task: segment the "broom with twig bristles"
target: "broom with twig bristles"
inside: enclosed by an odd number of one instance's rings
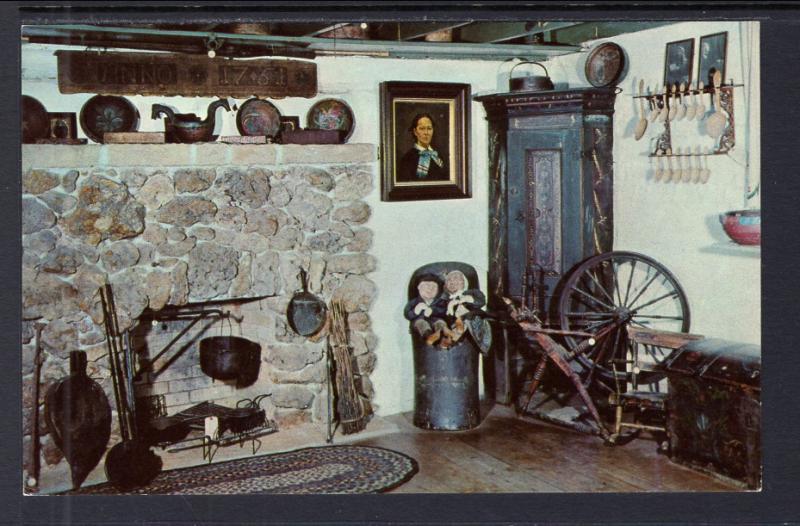
[[[355,433],[364,429],[366,425],[364,402],[356,389],[348,341],[347,316],[343,302],[339,300],[331,300],[331,327],[330,338],[335,366],[335,373],[337,400],[337,410],[343,433],[348,434]]]

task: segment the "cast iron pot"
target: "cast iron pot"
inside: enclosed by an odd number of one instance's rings
[[[220,380],[237,380],[241,387],[255,381],[260,363],[261,346],[257,343],[241,337],[231,336],[215,336],[202,339],[200,343],[200,356],[201,368],[204,373],[212,378]]]

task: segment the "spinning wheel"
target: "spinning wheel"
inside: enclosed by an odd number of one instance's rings
[[[630,381],[632,376],[638,373],[638,381],[642,383],[657,383],[664,375],[652,370],[653,366],[662,362],[671,350],[657,345],[642,345],[638,357],[634,361],[633,346],[628,337],[628,327],[675,332],[689,332],[690,318],[688,301],[682,288],[671,272],[651,258],[634,252],[608,252],[587,259],[572,272],[564,283],[558,305],[561,329],[565,331],[578,331],[595,334],[596,344],[587,352],[575,357],[587,371],[587,384],[595,375],[606,381]],[[575,349],[580,341],[568,334],[565,339],[568,348]]]

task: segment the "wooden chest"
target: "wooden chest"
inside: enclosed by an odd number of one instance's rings
[[[759,489],[761,481],[761,457],[760,346],[715,339],[704,339],[691,342],[674,351],[664,363],[669,382],[667,432],[669,437],[671,458],[675,461],[693,467],[721,474],[743,482],[751,489]]]

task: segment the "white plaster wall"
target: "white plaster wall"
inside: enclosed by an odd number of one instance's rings
[[[472,126],[470,132],[470,171],[473,197],[469,199],[388,203],[380,201],[380,163],[375,163],[375,189],[366,199],[374,211],[368,226],[375,232],[373,254],[378,258],[378,269],[368,276],[377,284],[378,295],[371,312],[374,333],[379,337],[376,371],[371,375],[375,388],[378,413],[384,415],[413,409],[413,367],[410,334],[401,310],[405,304],[408,279],[417,267],[435,261],[456,260],[472,264],[477,270],[485,291],[488,259],[488,234],[487,127],[482,104],[472,102]],[[303,127],[307,110],[319,99],[330,97],[341,98],[349,104],[355,114],[356,124],[350,143],[380,144],[379,88],[380,82],[390,80],[452,82],[471,84],[472,93],[502,91],[503,73],[509,66],[499,62],[384,59],[364,57],[323,57],[316,60],[318,67],[318,96],[314,99],[296,98],[270,99],[283,115],[299,115]],[[40,45],[24,45],[22,52],[22,93],[36,97],[50,111],[78,111],[93,94],[61,95],[57,90],[55,49],[69,48]],[[141,117],[140,131],[162,131],[162,120],[150,120],[150,106],[154,103],[163,103],[177,108],[180,112],[204,115],[211,98],[159,97],[127,96],[139,109]],[[235,113],[217,112],[222,121],[221,135],[238,135],[235,124]]]
[[[691,331],[709,336],[753,343],[761,343],[760,250],[738,247],[729,242],[717,219],[719,212],[759,206],[758,199],[745,203],[746,188],[758,183],[760,170],[759,82],[758,23],[722,22],[686,22],[607,39],[623,46],[629,62],[627,74],[620,84],[623,91],[617,97],[614,119],[614,249],[636,251],[652,256],[674,273],[686,292],[692,313]],[[647,157],[664,125],[649,123],[644,139],[635,142],[633,135],[638,115],[638,103],[631,96],[642,78],[652,91],[663,83],[664,54],[666,42],[695,38],[694,77],[698,68],[699,37],[723,31],[728,31],[726,79],[749,85],[734,90],[736,146],[728,156],[709,156],[710,179],[707,184],[657,182],[653,180],[653,160]],[[589,86],[583,73],[587,52],[552,59],[546,65],[557,82],[569,82],[570,87]],[[704,132],[704,122],[676,121],[672,129],[673,147],[711,146],[714,142]],[[755,51],[748,50],[747,26],[754,31]]]

